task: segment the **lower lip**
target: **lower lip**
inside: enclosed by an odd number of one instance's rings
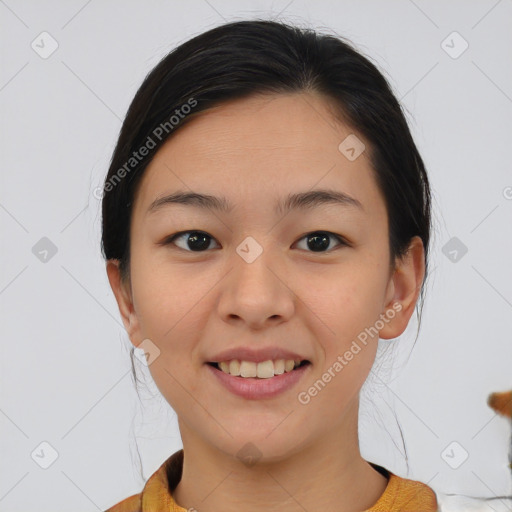
[[[309,371],[310,362],[294,370],[269,378],[264,379],[258,378],[248,378],[229,375],[207,363],[208,368],[214,375],[229,391],[238,396],[248,399],[261,399],[272,398],[290,389],[302,378],[305,373]]]

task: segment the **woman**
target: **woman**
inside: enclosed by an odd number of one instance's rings
[[[110,512],[173,510],[223,511],[240,510],[437,511],[436,493],[426,484],[400,477],[360,456],[358,435],[359,392],[374,363],[378,339],[393,339],[404,333],[423,288],[427,267],[430,232],[430,190],[426,172],[400,107],[383,76],[372,63],[341,39],[271,21],[245,21],[225,24],[189,40],[165,57],[145,79],[127,113],[105,182],[103,202],[103,249],[110,283],[132,345],[143,349],[154,381],[177,415],[184,450],[171,455],[149,479],[142,491],[109,508]]]

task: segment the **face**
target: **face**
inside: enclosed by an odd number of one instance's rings
[[[321,440],[341,436],[357,422],[358,393],[374,362],[378,337],[396,337],[405,329],[417,296],[416,291],[422,276],[416,259],[399,274],[390,273],[387,214],[384,199],[378,190],[366,150],[358,158],[338,148],[348,135],[354,135],[369,148],[369,142],[335,119],[332,110],[323,98],[312,93],[254,97],[233,101],[198,115],[182,128],[158,151],[141,180],[134,202],[130,234],[130,284],[119,288],[115,265],[108,271],[132,344],[150,339],[150,371],[158,387],[178,416],[183,439],[195,439],[233,455],[250,441],[265,455],[284,456]],[[219,362],[218,354],[231,349],[277,349],[291,353],[308,362],[290,382],[287,388],[272,396],[244,397],[229,390],[208,362]],[[152,203],[177,192],[204,194],[225,199],[226,209],[209,204],[163,201],[152,210]],[[320,194],[286,205],[289,196],[325,190],[350,197],[341,202]],[[268,383],[277,377],[258,380]]]

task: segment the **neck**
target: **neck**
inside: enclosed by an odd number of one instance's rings
[[[389,481],[360,456],[358,438],[356,413],[355,420],[344,432],[334,431],[314,442],[303,446],[291,455],[274,460],[262,458],[252,465],[245,465],[239,460],[196,437],[184,426],[180,425],[184,449],[182,479],[172,493],[177,504],[183,508],[208,512],[218,511],[231,512],[242,510],[260,511],[275,510],[282,512],[295,512],[299,510],[321,510],[325,512],[360,512],[372,507],[383,493]]]

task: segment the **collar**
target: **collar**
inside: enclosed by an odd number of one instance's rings
[[[419,506],[425,512],[434,512],[438,511],[436,496],[433,490],[425,484],[397,476],[381,466],[370,462],[371,466],[389,480],[384,492],[376,503],[365,512],[390,512],[404,510],[417,510]],[[188,512],[186,509],[177,505],[173,498],[172,493],[180,481],[182,476],[183,461],[184,453],[182,449],[170,456],[148,480],[142,492],[142,512]]]

